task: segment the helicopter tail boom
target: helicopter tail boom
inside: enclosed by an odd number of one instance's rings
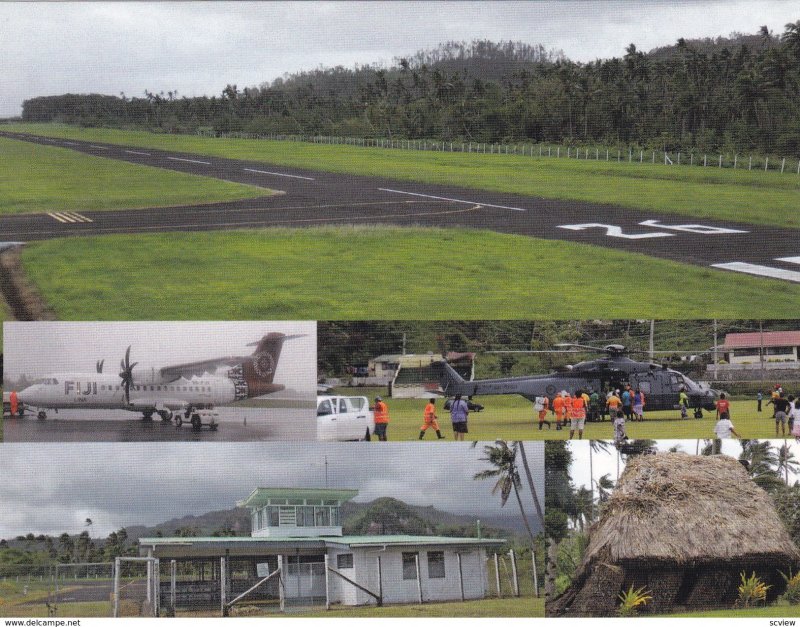
[[[463,396],[471,396],[475,394],[475,383],[464,380],[445,360],[434,364],[439,372],[439,381],[444,394],[449,396],[459,394]]]

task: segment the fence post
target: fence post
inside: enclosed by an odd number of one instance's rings
[[[765,166],[764,171],[766,172],[768,168],[768,157],[765,157]]]
[[[326,606],[326,610],[330,610],[330,602],[329,579],[329,556],[327,553],[324,555],[325,575],[325,586]]]
[[[738,154],[735,154],[734,159],[734,163],[733,168],[736,169],[737,165],[738,158]]]
[[[499,569],[499,563],[498,554],[494,553],[495,576],[497,593],[498,598],[502,597],[501,596],[500,580]]]
[[[784,157],[782,161],[781,167],[781,171],[782,175],[784,173],[784,169],[786,160],[785,157]]]
[[[749,158],[749,162],[748,171],[751,171],[752,169],[752,154]]]
[[[707,155],[704,155],[703,166],[706,167],[707,167]]]
[[[520,595],[519,589],[519,585],[516,561],[516,555],[513,549],[510,549],[509,553],[511,564],[512,572],[513,592],[514,596],[519,597]]]
[[[722,154],[720,154],[719,163],[719,168],[723,167],[722,166],[722,162],[723,158]]]
[[[640,164],[643,163],[643,150],[640,150]]]

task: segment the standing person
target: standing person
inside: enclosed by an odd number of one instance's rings
[[[759,390],[757,394],[757,412],[762,412],[763,393]]]
[[[607,400],[607,407],[612,421],[616,418],[621,405],[621,400],[617,394],[611,392],[611,393]]]
[[[561,431],[562,427],[562,423],[564,415],[564,392],[555,396],[552,406],[555,414],[556,425],[556,429]]]
[[[771,400],[775,409],[775,415],[774,413],[776,437],[779,435],[779,425],[780,427],[781,435],[785,438],[786,432],[786,425],[788,416],[790,409],[789,402],[784,396],[783,392],[779,392],[778,397]]]
[[[624,441],[628,439],[625,428],[625,421],[622,411],[615,409],[611,411],[611,418],[614,429],[614,443],[618,448]]]
[[[591,420],[602,421],[604,417],[603,416],[601,403],[600,396],[596,390],[592,390],[590,397],[589,404],[591,416],[590,417]]]
[[[538,413],[538,420],[539,430],[541,431],[544,424],[547,424],[549,430],[552,426],[551,422],[546,420],[547,410],[548,412],[549,401],[547,396],[536,396],[534,402],[534,411]]]
[[[625,391],[623,391],[621,396],[622,408],[626,418],[626,420],[631,420],[633,412],[632,411],[632,397],[633,395],[629,384],[625,384]]]
[[[637,391],[633,394],[632,399],[632,410],[634,415],[640,422],[643,421],[643,411],[645,404],[645,396],[643,392],[638,388]]]
[[[10,394],[10,410],[12,418],[18,414],[18,396],[16,391],[12,390]]]
[[[731,421],[728,412],[719,413],[719,418],[714,428],[714,431],[716,439],[725,439],[730,438],[732,434],[741,440],[741,436],[735,431],[734,426]]]
[[[720,397],[716,404],[716,416],[718,420],[726,418],[730,419],[730,402],[727,400],[725,392],[720,393]]]
[[[685,391],[685,388],[682,388],[679,395],[679,404],[681,415],[681,419],[688,420],[689,398]]]
[[[387,431],[389,419],[389,413],[387,405],[383,402],[382,397],[378,396],[375,398],[374,417],[374,421],[375,425],[374,434],[378,436],[379,441],[387,441]]]
[[[435,405],[435,398],[431,398],[426,405],[424,411],[423,424],[420,429],[419,439],[422,440],[424,437],[428,428],[432,428],[434,429],[438,439],[443,439],[444,437],[441,433],[440,428],[436,414]]]
[[[789,395],[788,398],[789,403],[788,418],[788,431],[791,435],[793,432],[795,423],[797,418],[800,418],[800,412],[796,408],[796,401],[794,395]]]
[[[576,428],[578,431],[578,440],[582,439],[586,416],[586,403],[581,391],[576,391],[574,396],[571,401],[570,408],[570,430],[569,439],[573,438]]]
[[[469,410],[467,402],[462,399],[460,394],[457,394],[450,406],[450,411],[452,426],[454,433],[454,439],[457,441],[464,441],[465,434],[468,433],[468,425],[467,423]]]

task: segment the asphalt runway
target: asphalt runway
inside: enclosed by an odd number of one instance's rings
[[[191,154],[0,132],[1,136],[70,149],[97,156],[269,188],[283,192],[279,195],[237,202],[119,211],[56,212],[52,213],[0,216],[0,241],[23,242],[67,236],[258,228],[275,226],[296,227],[330,224],[382,224],[476,228],[546,239],[578,242],[730,271],[800,283],[800,230],[705,219],[575,201],[564,201],[413,182],[287,168],[280,166]]]
[[[139,415],[131,412],[98,410],[60,410],[58,414],[50,409],[46,420],[38,420],[35,416],[5,419],[3,425],[3,442],[16,442],[171,442],[188,441],[211,442],[295,440],[316,440],[316,413],[315,409],[274,408],[248,409],[229,407],[215,409],[218,413],[218,430],[212,431],[205,425],[199,432],[186,423],[179,427],[173,422],[164,422],[157,418],[151,421],[143,421]]]

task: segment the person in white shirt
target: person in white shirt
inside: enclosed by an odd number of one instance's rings
[[[735,430],[734,426],[731,421],[727,416],[727,414],[722,414],[720,418],[717,422],[714,428],[715,437],[718,439],[725,439],[730,438],[732,434],[741,440],[741,437]]]

